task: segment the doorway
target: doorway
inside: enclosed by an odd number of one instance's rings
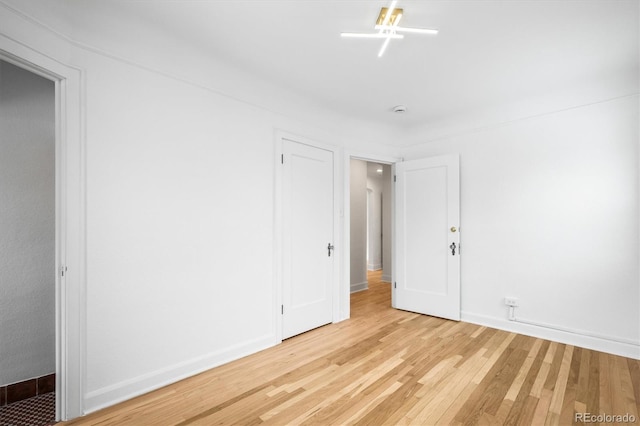
[[[14,64],[0,60],[0,126],[2,133],[0,148],[0,228],[4,241],[0,248],[0,268],[3,272],[0,290],[3,296],[0,302],[0,345],[3,349],[0,359],[0,392],[5,397],[0,400],[5,418],[9,417],[28,401],[32,405],[42,408],[43,421],[49,422],[55,419],[56,335],[56,132],[55,83]]]
[[[52,82],[54,86],[55,132],[55,267],[51,272],[55,278],[55,396],[56,420],[68,420],[83,415],[86,317],[85,312],[86,249],[85,137],[83,131],[83,112],[84,93],[82,89],[82,70],[67,65],[31,47],[20,44],[0,35],[0,59]]]
[[[389,197],[391,201],[390,212],[393,236],[383,233],[383,239],[390,240],[390,264],[393,268],[387,279],[394,284],[391,293],[391,304],[394,308],[459,320],[460,316],[460,266],[459,159],[457,154],[399,162],[394,159],[381,161],[365,157],[348,156],[346,166],[348,181],[344,188],[349,197],[344,200],[349,212],[345,226],[349,249],[345,257],[344,291],[350,294],[367,289],[366,276],[367,268],[361,259],[366,259],[367,247],[359,247],[363,239],[357,235],[365,226],[368,217],[359,213],[358,204],[367,202],[366,185],[361,182],[365,176],[368,162],[391,165]],[[446,306],[446,311],[441,310],[439,305]],[[345,316],[349,317],[349,308]]]
[[[369,289],[368,273],[372,271],[378,271],[382,282],[390,282],[392,278],[392,172],[391,165],[380,162],[350,158],[350,191],[349,195],[350,245],[350,293]]]

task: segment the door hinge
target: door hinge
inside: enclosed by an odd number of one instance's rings
[[[395,174],[393,179],[395,183],[397,181],[397,177]]]
[[[394,282],[394,289],[397,288],[397,284],[398,283]]]
[[[284,307],[285,306],[281,305],[281,315],[285,314],[284,313]]]
[[[284,154],[281,154],[281,164],[284,164]]]
[[[67,270],[67,267],[65,266],[61,266],[60,269],[60,273],[62,277],[64,277]]]

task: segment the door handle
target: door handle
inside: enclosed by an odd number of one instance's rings
[[[329,243],[328,244],[327,248],[328,250],[328,255],[330,258],[332,251],[333,249],[334,251],[334,246]]]
[[[454,242],[453,241],[449,247],[451,249],[453,257],[454,256],[455,256],[456,247],[456,243]]]

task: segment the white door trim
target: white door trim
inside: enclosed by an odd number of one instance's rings
[[[85,352],[86,334],[85,309],[86,253],[85,210],[85,146],[82,115],[84,94],[83,85],[84,78],[82,70],[63,64],[47,55],[11,39],[0,32],[0,58],[15,65],[33,72],[54,82],[55,86],[56,205],[56,272],[56,389],[56,420],[69,420],[84,414]]]
[[[283,199],[282,188],[283,180],[282,157],[284,140],[295,142],[326,150],[333,153],[334,162],[333,179],[334,183],[333,194],[334,213],[333,218],[334,223],[333,236],[336,258],[336,264],[334,265],[332,282],[333,312],[332,322],[337,322],[341,320],[339,308],[341,304],[340,294],[341,284],[342,256],[338,256],[345,246],[343,242],[342,231],[342,188],[341,184],[342,180],[341,149],[333,145],[320,142],[281,130],[276,129],[276,134],[274,148],[274,261],[273,285],[274,305],[273,317],[275,344],[282,343],[282,322],[281,307],[283,303],[283,285],[282,281],[283,253],[283,216],[282,205]]]
[[[342,234],[345,248],[341,257],[343,266],[342,271],[342,283],[339,296],[340,320],[345,320],[350,318],[350,299],[351,295],[350,282],[350,246],[351,248],[350,236],[350,160],[354,159],[391,165],[392,169],[392,173],[395,173],[395,163],[402,161],[402,159],[397,157],[347,151],[344,155],[343,160],[343,192],[344,196],[343,201],[344,209]],[[392,263],[395,263],[395,239],[392,237]],[[394,205],[394,188],[392,184],[391,193],[391,198],[392,206]],[[394,231],[394,212],[392,207],[392,234]],[[391,272],[395,275],[395,267]]]

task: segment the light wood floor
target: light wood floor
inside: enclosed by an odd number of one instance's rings
[[[68,423],[72,425],[282,425],[297,424],[348,425],[516,424],[531,425],[575,423],[574,413],[582,413],[635,416],[636,424],[640,424],[640,361],[602,353],[460,322],[456,322],[390,309],[390,284],[380,282],[380,273],[371,274],[370,289],[352,295],[352,318],[341,323],[329,325],[292,338],[277,346],[129,401]]]

